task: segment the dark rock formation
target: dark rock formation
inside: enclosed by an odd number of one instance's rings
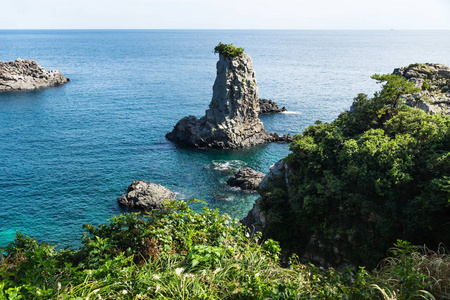
[[[138,180],[133,182],[127,189],[127,193],[118,198],[118,202],[120,206],[131,207],[149,210],[159,208],[162,202],[167,199],[176,199],[176,194],[167,188],[163,186],[154,183],[141,180]]]
[[[20,90],[29,90],[65,84],[70,81],[69,78],[64,77],[58,70],[46,71],[36,61],[30,60],[23,60],[19,58],[16,61],[0,62],[0,92]]]
[[[265,223],[265,218],[259,207],[260,203],[262,199],[258,198],[255,202],[252,208],[248,213],[240,222],[245,226],[251,229],[252,232],[257,231],[262,231],[264,227]],[[270,167],[268,174],[264,176],[258,187],[261,189],[265,189],[269,187],[269,185],[274,183],[278,180],[286,181],[286,165],[282,159]]]
[[[251,57],[245,53],[233,58],[219,54],[219,60],[217,64],[217,76],[213,88],[213,96],[205,117],[198,119],[192,115],[182,119],[175,125],[173,131],[165,135],[168,139],[175,142],[203,148],[239,148],[263,143],[288,140],[288,138],[281,138],[276,134],[271,134],[266,131],[262,123],[258,117],[259,107],[258,89]]]
[[[240,220],[241,224],[248,228],[252,234],[256,232],[262,232],[265,222],[265,218],[259,208],[259,204],[262,198],[258,198],[255,202],[252,208],[248,213],[247,216]]]
[[[284,107],[283,107],[280,109],[277,102],[271,100],[263,99],[259,99],[260,110],[259,114],[264,114],[279,113],[287,111],[288,110]]]
[[[227,180],[227,184],[234,187],[238,187],[242,189],[243,190],[255,190],[258,188],[259,184],[263,179],[265,175],[261,172],[258,172],[250,168],[242,168],[235,174],[232,177]]]
[[[430,114],[441,113],[450,114],[450,67],[442,64],[433,64],[427,63],[425,64],[413,64],[406,67],[395,69],[393,74],[402,76],[407,80],[414,83],[418,87],[419,87],[423,90],[413,95],[409,94],[403,95],[401,100],[409,106],[421,109]]]

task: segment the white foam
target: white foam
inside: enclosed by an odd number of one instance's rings
[[[295,111],[285,111],[280,113],[286,114],[290,114],[299,115],[303,113],[296,111]]]

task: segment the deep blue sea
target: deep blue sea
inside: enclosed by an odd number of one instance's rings
[[[288,145],[275,143],[242,150],[198,150],[178,147],[165,139],[165,134],[171,130],[178,120],[187,115],[203,116],[211,99],[217,58],[212,49],[220,42],[242,46],[253,60],[261,98],[273,99],[288,109],[288,113],[260,117],[269,132],[297,134],[317,120],[331,121],[350,106],[354,97],[361,92],[371,95],[380,88],[370,77],[373,73],[391,73],[394,68],[418,62],[433,62],[450,64],[450,31],[264,31],[170,30],[123,30],[4,31],[0,32],[0,61],[9,61],[18,58],[35,60],[48,70],[57,68],[72,81],[64,86],[36,91],[0,94],[0,247],[13,240],[16,230],[45,241],[63,246],[80,244],[83,223],[102,224],[114,214],[123,213],[116,200],[133,180],[143,179],[167,186],[179,194],[180,199],[198,198],[206,200],[209,206],[241,219],[251,207],[257,195],[228,188],[224,183],[233,171],[245,166],[264,172],[274,163],[289,153]]]

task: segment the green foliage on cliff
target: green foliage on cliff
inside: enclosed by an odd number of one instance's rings
[[[201,213],[193,212],[185,202],[167,202],[161,211],[142,216],[136,213],[114,216],[107,224],[96,226],[87,225],[81,249],[56,250],[55,246],[39,242],[22,234],[17,234],[15,241],[4,249],[0,267],[0,299],[305,299],[382,299],[384,294],[397,295],[400,300],[410,298],[418,293],[430,296],[429,292],[420,292],[424,286],[432,292],[445,291],[445,286],[441,282],[430,290],[428,283],[432,278],[426,272],[415,268],[416,261],[402,259],[404,254],[415,253],[411,247],[399,244],[398,252],[376,273],[369,273],[362,267],[356,272],[349,270],[339,272],[300,264],[292,257],[289,268],[280,268],[279,263],[280,248],[277,242],[268,240],[258,242],[260,235],[250,237],[242,226],[225,215],[219,215],[217,210],[204,209]],[[448,266],[448,259],[441,255],[441,265]]]
[[[220,42],[214,49],[214,53],[218,53],[223,55],[226,57],[234,58],[235,57],[240,56],[244,54],[244,48],[234,46],[233,44],[224,44]]]
[[[428,115],[421,110],[407,107],[399,102],[401,94],[415,92],[416,88],[397,75],[374,75],[375,79],[386,84],[372,99],[361,93],[355,98],[351,111],[343,113],[334,122],[309,126],[302,134],[295,137],[290,147],[291,152],[285,160],[288,165],[288,186],[283,179],[262,191],[261,209],[267,216],[266,235],[280,241],[281,245],[297,253],[311,253],[333,264],[348,262],[358,265],[375,266],[396,239],[402,239],[436,248],[440,242],[450,245],[450,117],[442,115]]]

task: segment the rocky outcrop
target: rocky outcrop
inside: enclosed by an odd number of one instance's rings
[[[256,232],[262,232],[265,222],[265,218],[259,207],[260,202],[262,198],[258,198],[255,202],[252,208],[248,213],[247,216],[240,220],[241,224],[248,228],[252,234]]]
[[[271,166],[269,171],[260,182],[258,188],[261,189],[265,189],[269,188],[269,186],[274,184],[279,181],[284,181],[287,185],[287,166],[283,160],[278,161],[278,162]],[[251,210],[248,212],[247,216],[240,220],[243,225],[251,229],[252,232],[257,231],[262,232],[265,224],[265,218],[259,207],[263,198],[258,198],[255,202]]]
[[[20,90],[30,90],[53,86],[61,85],[70,81],[70,79],[65,77],[57,70],[45,71],[45,69],[39,65],[35,60],[23,60],[19,58],[16,61],[0,62],[0,92]]]
[[[259,99],[260,110],[259,114],[264,114],[279,113],[287,111],[288,110],[284,107],[283,107],[280,109],[277,102],[271,100],[263,99]]]
[[[280,137],[276,134],[271,134],[266,131],[258,116],[260,110],[257,84],[252,62],[250,55],[244,54],[234,57],[219,54],[219,60],[217,64],[217,76],[213,88],[213,97],[205,116],[199,119],[193,116],[189,116],[182,119],[175,125],[173,131],[165,136],[170,140],[179,143],[202,148],[240,148],[270,142],[280,141],[284,142],[292,140],[287,136]]]
[[[231,186],[240,188],[243,190],[255,190],[258,188],[259,184],[263,179],[265,175],[261,172],[259,172],[247,167],[248,168],[243,168],[241,169],[235,174],[230,178],[228,179],[226,183]]]
[[[176,194],[167,188],[163,186],[154,183],[141,180],[138,180],[133,182],[127,189],[127,193],[118,198],[118,202],[120,206],[138,208],[148,210],[155,209],[159,208],[164,200],[171,199],[176,199]]]
[[[407,67],[399,68],[394,70],[393,74],[402,76],[407,80],[413,83],[423,90],[415,94],[406,94],[400,97],[402,101],[409,106],[421,109],[428,113],[432,114],[441,113],[450,114],[450,67],[442,64],[433,64],[427,63],[425,64],[412,64]]]

